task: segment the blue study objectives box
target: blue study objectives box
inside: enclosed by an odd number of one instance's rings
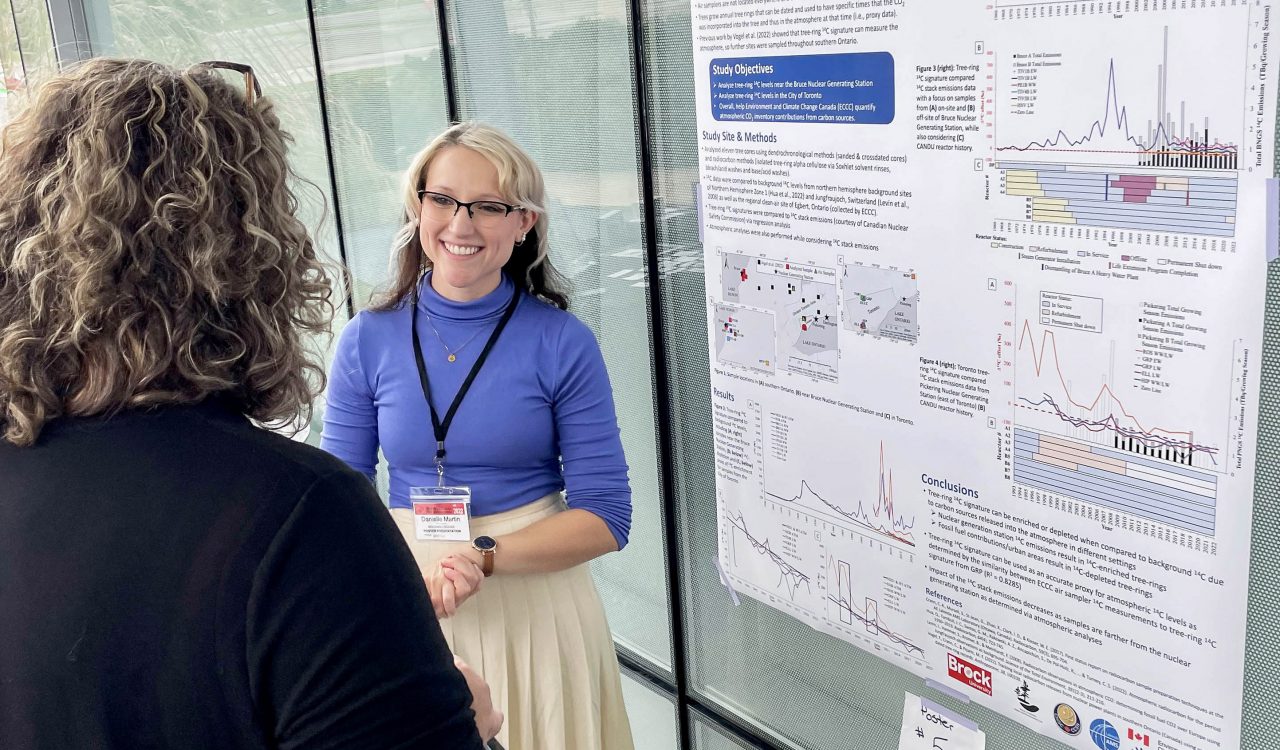
[[[894,60],[889,52],[869,52],[713,59],[710,66],[711,104],[713,117],[719,121],[764,123],[775,122],[851,124],[887,124],[893,121],[895,112]]]

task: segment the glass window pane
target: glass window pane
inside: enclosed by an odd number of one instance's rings
[[[686,562],[685,598],[692,690],[768,733],[774,732],[802,747],[839,747],[856,735],[867,750],[890,750],[897,747],[898,729],[880,717],[901,715],[902,687],[921,691],[923,683],[879,660],[743,596],[736,607],[715,569],[717,530],[713,445],[702,247],[698,239],[694,183],[697,179],[697,141],[688,4],[670,0],[646,5],[647,62],[651,87],[651,111],[659,216],[660,273],[663,280],[664,317],[669,337],[676,440],[675,460],[684,558]],[[698,747],[734,747],[714,730],[698,730]]]
[[[508,130],[539,162],[548,180],[552,262],[572,281],[571,310],[595,330],[607,361],[631,474],[635,515],[628,549],[595,562],[593,566],[617,641],[666,670],[670,663],[666,568],[662,531],[648,317],[638,172],[628,3],[618,0],[512,0],[492,3],[454,2],[448,4],[463,117],[484,120]]]
[[[84,0],[94,55],[145,58],[180,67],[215,59],[251,64],[260,80],[264,95],[273,102],[284,129],[294,137],[289,153],[291,166],[302,180],[294,188],[301,205],[300,217],[311,229],[319,250],[337,269],[340,258],[332,217],[333,203],[306,4],[298,0],[233,0],[221,3],[153,2],[146,0]],[[346,292],[340,273],[334,274],[336,314],[333,336],[311,342],[315,350],[328,355],[346,316],[342,301]],[[319,404],[309,430],[298,437],[317,443],[324,404]]]
[[[658,233],[665,322],[669,338],[677,494],[681,533],[691,689],[700,697],[743,719],[773,740],[807,748],[847,747],[852,736],[864,750],[892,750],[898,746],[904,691],[926,692],[924,681],[853,646],[820,633],[797,620],[743,596],[736,607],[716,571],[717,529],[705,282],[693,184],[698,175],[697,138],[689,3],[678,0],[651,0],[646,3],[647,72],[651,83],[651,111],[659,220]],[[987,710],[972,716],[991,736],[997,731],[1019,750],[1048,749],[1056,743]],[[698,729],[698,747],[733,747],[711,729]],[[930,698],[945,703],[950,700],[930,691]]]
[[[345,243],[357,309],[387,282],[391,240],[402,219],[400,180],[413,155],[448,124],[448,114],[442,70],[438,23],[435,4],[418,0],[382,0],[354,3],[349,0],[318,0],[315,5],[316,25]]]
[[[695,750],[748,750],[754,746],[744,744],[721,729],[714,722],[696,711],[692,711],[693,743]]]
[[[305,3],[295,0],[243,0],[227,3],[149,2],[145,0],[85,0],[94,55],[146,58],[181,67],[211,59],[228,60],[252,65],[267,97],[274,103],[283,126],[294,138],[289,160],[299,176],[311,184],[297,186],[306,222],[321,227],[317,235],[321,249],[331,258],[338,258],[336,237],[327,213],[333,203],[318,99],[315,67]]]
[[[35,86],[59,70],[57,57],[54,51],[54,46],[48,11],[45,0],[11,0],[11,9],[17,32],[26,83],[30,88]]]
[[[27,102],[33,88],[58,70],[58,63],[53,50],[52,34],[46,5],[43,0],[12,0],[8,5],[0,5],[0,125],[12,118]]]
[[[679,745],[675,705],[670,697],[656,691],[644,680],[633,676],[626,670],[622,672],[622,686],[636,750],[671,750]]]
[[[7,123],[18,107],[25,78],[16,28],[12,14],[3,12],[6,8],[0,4],[0,127]]]

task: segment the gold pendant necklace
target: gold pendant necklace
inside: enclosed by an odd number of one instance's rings
[[[438,341],[447,354],[447,362],[454,363],[457,359],[457,354],[479,335],[483,328],[479,329],[460,345],[456,348],[452,349],[445,343],[433,323],[430,316],[425,316],[430,327]]]

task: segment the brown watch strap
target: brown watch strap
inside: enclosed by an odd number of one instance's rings
[[[481,552],[482,562],[481,571],[485,577],[489,577],[493,574],[495,550],[491,550],[487,551]]]

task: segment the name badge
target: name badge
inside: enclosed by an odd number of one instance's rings
[[[410,487],[410,500],[414,517],[415,538],[420,541],[470,541],[472,537],[469,526],[469,509],[471,494],[469,487],[452,486]]]

